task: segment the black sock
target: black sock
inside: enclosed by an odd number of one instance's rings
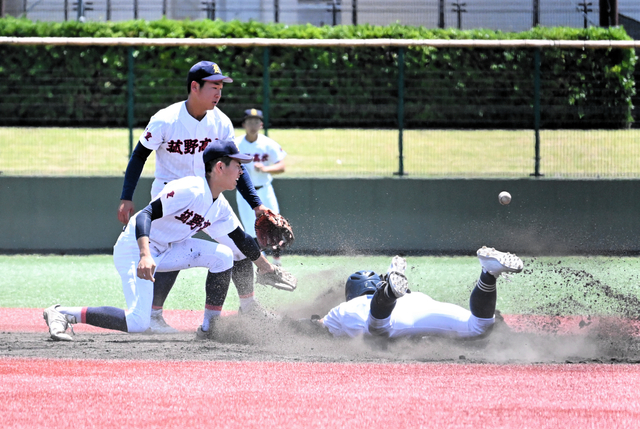
[[[208,306],[218,307],[222,308],[226,297],[231,279],[232,269],[227,270],[219,273],[214,273],[208,272],[205,286],[206,296],[205,304]]]
[[[152,308],[162,308],[167,297],[169,293],[174,285],[178,275],[181,272],[180,271],[162,272],[156,272],[154,275],[155,280],[154,285],[154,293],[152,305]]]
[[[128,329],[126,321],[125,310],[118,308],[105,306],[103,307],[87,307],[85,318],[85,323],[95,326],[103,328],[128,332]]]
[[[240,297],[245,297],[253,294],[254,290],[254,280],[253,263],[248,257],[240,261],[234,261],[234,264],[232,274],[232,279]]]
[[[497,298],[496,285],[497,279],[490,274],[483,271],[471,294],[469,303],[471,312],[475,317],[488,319],[494,316]]]
[[[374,294],[370,306],[370,312],[373,317],[377,319],[385,319],[390,316],[396,304],[396,297],[390,289],[388,285],[383,286],[385,287],[379,287]]]

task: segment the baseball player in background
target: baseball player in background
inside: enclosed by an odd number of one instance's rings
[[[133,152],[127,167],[118,212],[118,218],[125,226],[134,212],[133,195],[146,161],[150,154],[155,150],[156,158],[155,179],[152,184],[151,199],[155,198],[168,182],[188,176],[204,177],[203,153],[207,146],[217,140],[233,140],[235,136],[234,128],[230,120],[217,106],[221,98],[224,83],[232,83],[232,79],[224,75],[217,64],[207,61],[201,61],[190,68],[187,78],[188,100],[176,103],[156,113],[150,120]],[[232,249],[234,256],[234,266],[232,278],[240,298],[240,311],[252,311],[257,304],[254,298],[254,278],[253,267],[250,261],[237,247],[233,241],[223,235],[221,243]],[[164,303],[177,278],[179,271],[158,273],[156,277],[150,333],[169,333],[177,331],[165,322],[162,312]],[[249,174],[243,174],[238,182],[237,189],[254,212],[254,218],[266,211],[252,184]]]
[[[494,315],[497,295],[496,288],[497,279],[504,273],[517,273],[523,270],[523,262],[514,254],[500,252],[492,248],[483,247],[476,252],[483,270],[470,296],[470,311],[457,305],[437,301],[422,292],[409,292],[407,279],[405,275],[406,261],[398,256],[394,257],[386,274],[381,276],[372,271],[358,271],[349,277],[345,286],[345,295],[346,301],[330,310],[328,314],[320,319],[315,317],[310,321],[336,337],[371,336],[389,338],[436,335],[458,338],[478,337],[489,333],[495,321]]]
[[[202,176],[189,176],[169,182],[145,208],[130,218],[126,227],[119,237],[114,247],[114,263],[120,276],[128,310],[112,307],[66,307],[55,305],[44,310],[43,316],[48,325],[51,338],[55,340],[69,341],[73,338],[65,332],[70,324],[85,323],[104,328],[128,332],[144,332],[149,328],[151,321],[152,302],[154,291],[154,276],[158,273],[198,267],[209,268],[205,285],[206,299],[203,322],[197,331],[197,338],[208,338],[211,324],[220,316],[231,279],[234,265],[234,255],[231,248],[213,241],[191,238],[201,230],[219,242],[221,237],[226,237],[265,273],[276,270],[262,254],[255,240],[244,232],[222,192],[235,189],[238,180],[243,173],[242,164],[251,161],[250,157],[239,153],[233,140],[217,140],[209,143],[201,153],[205,168]]]
[[[284,173],[286,166],[284,160],[287,154],[278,143],[260,132],[263,127],[263,114],[261,110],[253,109],[247,109],[241,126],[247,133],[236,139],[240,152],[252,156],[253,161],[245,166],[259,197],[264,205],[276,213],[280,213],[278,202],[272,184],[273,179],[272,175]],[[246,232],[253,237],[256,238],[255,225],[256,215],[251,207],[241,196],[237,191],[237,203],[239,215]],[[280,255],[281,250],[277,247],[273,252],[273,264],[281,265]]]

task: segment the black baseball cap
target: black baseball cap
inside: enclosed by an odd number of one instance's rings
[[[238,161],[241,163],[249,163],[253,161],[253,157],[245,154],[241,154],[237,146],[233,140],[215,140],[208,144],[203,153],[203,160],[205,164],[212,160],[223,157],[229,157]]]
[[[234,81],[227,76],[223,75],[221,69],[216,63],[208,61],[201,61],[196,64],[192,66],[188,74],[188,82],[189,86],[192,81],[206,80],[207,81],[221,81],[225,83],[231,83]]]
[[[243,119],[243,121],[249,118],[255,117],[260,119],[263,120],[263,114],[261,110],[253,109],[248,109],[244,111],[245,115]]]

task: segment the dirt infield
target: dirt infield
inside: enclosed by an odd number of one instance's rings
[[[486,339],[458,341],[439,338],[403,339],[391,342],[378,342],[370,340],[342,340],[300,329],[291,321],[251,320],[229,313],[218,326],[216,340],[202,342],[195,339],[195,330],[203,313],[196,311],[166,311],[166,320],[182,332],[169,335],[126,334],[80,324],[76,325],[75,342],[61,343],[50,340],[46,326],[42,318],[42,309],[0,309],[0,356],[16,357],[70,359],[181,360],[277,361],[286,362],[358,362],[391,363],[432,362],[514,363],[640,363],[640,338],[637,321],[622,319],[593,319],[529,316],[505,316]]]

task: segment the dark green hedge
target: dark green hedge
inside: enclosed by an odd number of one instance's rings
[[[289,48],[271,47],[270,52],[270,126],[275,127],[396,127],[398,95],[398,49],[374,48]],[[446,127],[470,127],[531,128],[533,124],[533,49],[453,49],[411,48],[404,51],[405,77],[405,126],[415,128]],[[42,46],[18,47],[0,45],[0,125],[126,126],[127,48]],[[484,30],[460,31],[454,29],[436,30],[396,25],[380,27],[366,25],[323,27],[212,21],[139,21],[94,23],[39,23],[11,18],[0,19],[0,36],[49,37],[243,38],[248,37],[317,39],[321,38],[496,39],[629,40],[622,28],[605,29],[537,28],[521,33],[507,33]],[[542,49],[542,126],[548,128],[618,128],[628,126],[631,120],[635,55],[632,49],[557,50]],[[137,126],[143,126],[157,110],[186,97],[185,79],[189,66],[202,59],[213,59],[236,81],[226,86],[221,108],[237,123],[244,109],[263,104],[263,48],[169,48],[135,48],[135,114]]]

